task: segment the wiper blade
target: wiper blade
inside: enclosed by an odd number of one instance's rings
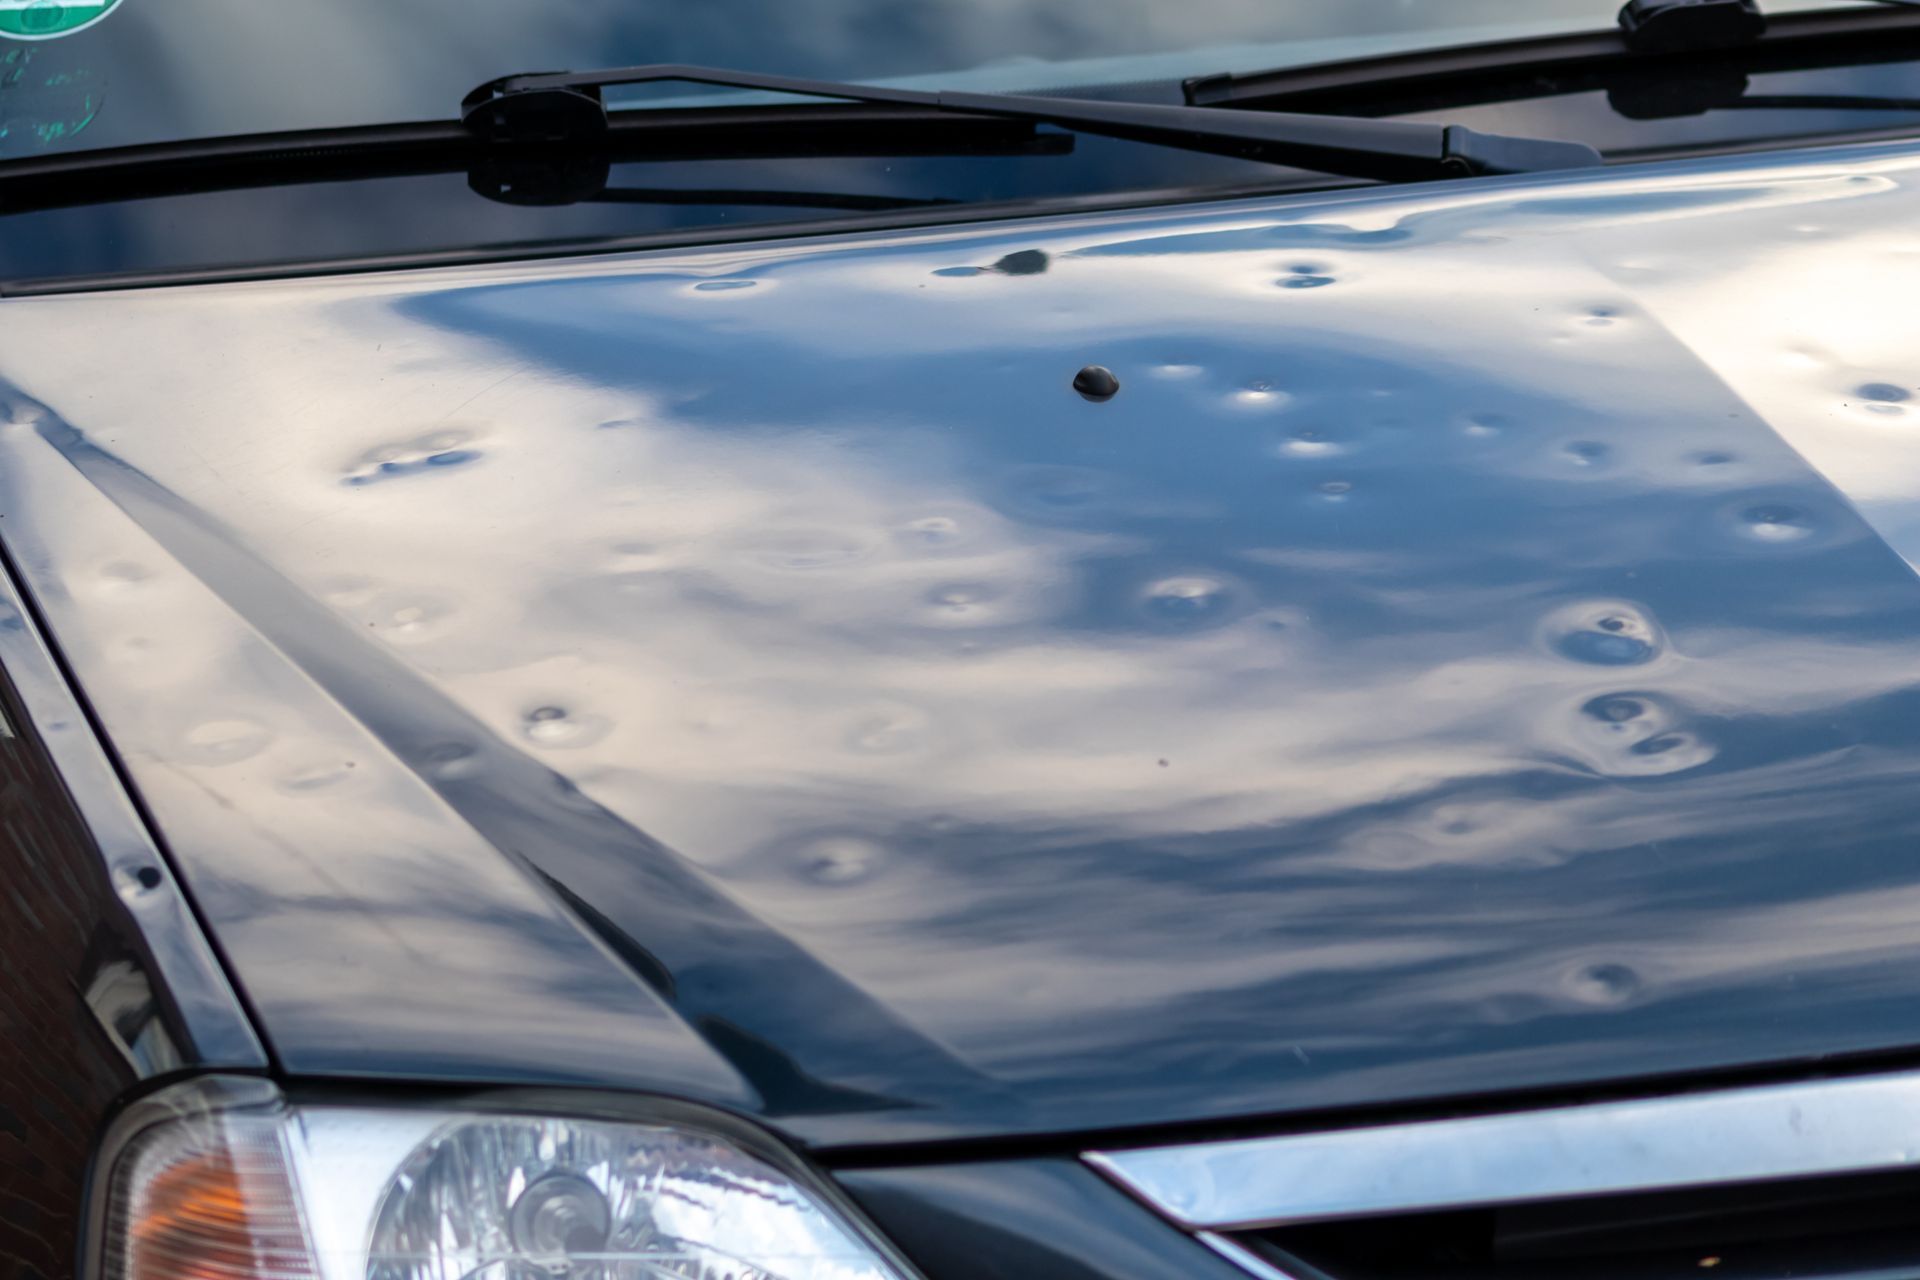
[[[936,197],[918,198],[872,194],[726,188],[644,188],[610,187],[588,198],[587,202],[663,206],[718,206],[828,209],[855,212],[879,212],[951,206],[960,203],[950,198]]]
[[[1262,161],[1350,177],[1396,181],[1588,167],[1604,163],[1599,153],[1586,144],[1482,133],[1459,126],[1060,97],[921,91],[805,79],[680,64],[657,64],[583,72],[522,74],[495,80],[476,88],[463,102],[462,122],[478,136],[500,143],[578,145],[603,135],[613,125],[603,94],[610,87],[676,81],[858,102],[914,106],[940,113],[1001,117],[1052,124],[1081,132]]]
[[[1639,73],[1665,81],[1698,77],[1704,67],[1730,62],[1754,69],[1787,70],[1902,59],[1920,22],[1920,8],[1904,5],[1789,11],[1770,18],[1757,40],[1706,52],[1656,53],[1633,48],[1620,28],[1428,49],[1342,61],[1197,76],[1184,81],[1186,102],[1209,107],[1252,106],[1367,115],[1503,103],[1609,88],[1615,77]]]
[[[464,174],[476,194],[513,205],[557,205],[583,202],[761,204],[869,210],[933,203],[840,193],[714,192],[716,200],[697,200],[673,190],[609,189],[612,166],[630,161],[983,155],[1056,156],[1072,152],[1073,137],[1040,132],[1020,122],[954,116],[929,129],[925,112],[881,106],[840,111],[812,104],[756,112],[749,129],[730,111],[680,110],[644,113],[586,147],[528,148],[491,144],[456,121],[383,125],[149,144],[0,161],[0,215],[113,202],[261,188],[443,174]]]

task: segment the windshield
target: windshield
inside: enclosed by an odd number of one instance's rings
[[[222,135],[448,118],[465,92],[484,80],[515,72],[675,61],[838,80],[922,83],[981,91],[1026,91],[1171,80],[1195,75],[1360,57],[1398,50],[1603,27],[1613,21],[1613,0],[1224,0],[341,0],[253,3],[219,0],[0,0],[0,158]]]

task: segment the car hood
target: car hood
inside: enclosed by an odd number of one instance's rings
[[[800,1141],[830,1146],[1201,1122],[1778,1064],[1920,1044],[1920,318],[1920,151],[1884,147],[914,232],[469,269],[15,299],[0,305],[0,518],[13,558],[288,1073],[586,1085],[661,1092],[762,1116]],[[1115,371],[1119,394],[1094,403],[1070,386],[1089,363]]]

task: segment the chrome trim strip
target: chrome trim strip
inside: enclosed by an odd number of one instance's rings
[[[1251,1275],[1258,1280],[1298,1280],[1294,1276],[1254,1254],[1244,1246],[1228,1238],[1209,1232],[1197,1233],[1196,1239]]]
[[[1087,1153],[1084,1160],[1169,1218],[1190,1229],[1233,1230],[1319,1220],[1901,1168],[1920,1162],[1920,1072],[1743,1089],[1450,1120],[1166,1148]]]

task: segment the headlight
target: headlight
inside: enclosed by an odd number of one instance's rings
[[[264,1081],[225,1079],[193,1082],[142,1101],[116,1124],[103,1153],[104,1196],[96,1204],[90,1280],[904,1280],[905,1267],[857,1225],[851,1212],[776,1150],[687,1125],[490,1112],[289,1105]]]

